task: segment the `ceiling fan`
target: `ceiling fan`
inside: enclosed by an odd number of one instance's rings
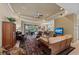
[[[33,12],[33,17],[36,18],[42,18],[44,15],[43,14],[39,12],[35,12],[34,14]]]

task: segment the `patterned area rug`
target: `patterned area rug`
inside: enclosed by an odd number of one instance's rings
[[[38,46],[38,42],[34,36],[27,36],[27,37],[24,42],[21,42],[20,47],[26,50],[28,56],[29,55],[39,55],[43,54],[43,53]]]

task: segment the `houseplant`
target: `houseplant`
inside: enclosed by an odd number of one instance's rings
[[[8,20],[12,23],[14,23],[16,21],[15,18],[11,17],[7,17]]]

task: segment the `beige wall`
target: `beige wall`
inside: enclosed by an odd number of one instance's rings
[[[2,47],[2,21],[0,21],[0,47]]]
[[[59,27],[63,25],[65,35],[66,34],[70,34],[74,35],[74,14],[70,15],[60,18],[56,19],[55,20],[55,27]],[[63,22],[59,22],[58,20],[63,20]]]
[[[78,39],[79,41],[79,15],[76,15],[76,18],[74,28],[74,34],[76,42]]]
[[[8,8],[8,4],[4,3],[6,4],[1,4],[0,2],[0,47],[2,47],[2,21],[7,21],[7,19],[5,19],[5,17],[10,16],[12,16],[10,9]]]

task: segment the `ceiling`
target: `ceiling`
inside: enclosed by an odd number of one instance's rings
[[[61,12],[60,7],[61,9],[61,7],[54,3],[12,3],[10,4],[15,13],[21,16],[30,17],[35,17],[40,16],[40,18],[44,19],[48,18],[48,17],[56,14],[57,13]]]
[[[62,7],[66,10],[67,10],[71,13],[74,13],[79,15],[79,3],[57,3],[58,5]]]

